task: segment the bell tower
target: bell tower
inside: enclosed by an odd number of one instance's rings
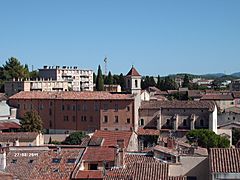
[[[136,94],[140,95],[141,93],[141,76],[136,69],[132,66],[132,67],[125,77],[126,85],[126,90],[132,94]]]

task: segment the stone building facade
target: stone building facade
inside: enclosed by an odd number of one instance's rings
[[[217,133],[217,108],[213,102],[189,101],[150,101],[148,102],[142,102],[141,108],[139,110],[139,127],[147,129],[156,129],[160,130],[160,132],[172,130],[185,132],[193,129],[202,128],[206,128],[212,130]]]

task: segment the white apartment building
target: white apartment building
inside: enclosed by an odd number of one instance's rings
[[[39,69],[39,74],[40,78],[46,79],[50,79],[60,81],[67,81],[69,84],[70,89],[74,91],[93,91],[93,71],[91,70],[86,70],[77,68],[79,67],[73,66],[75,67],[69,66],[62,66],[64,67],[56,66],[44,66],[43,69]]]

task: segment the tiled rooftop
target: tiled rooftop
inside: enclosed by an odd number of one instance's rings
[[[51,92],[42,92],[32,91],[28,92],[26,91],[22,91],[14,95],[9,98],[10,100],[13,99],[59,99],[78,100],[120,100],[124,99],[125,100],[129,99],[129,100],[133,98],[134,97],[130,94],[118,94],[101,91],[87,92],[88,91],[78,92],[71,91]]]
[[[17,139],[21,142],[29,142],[35,140],[38,135],[38,133],[36,132],[11,132],[7,133],[0,133],[0,142],[2,142],[13,141]]]
[[[127,74],[127,76],[141,76],[138,72],[133,66]]]
[[[96,130],[92,137],[93,138],[104,138],[102,146],[116,146],[117,144],[117,140],[124,140],[125,147],[127,147],[131,136],[132,134],[132,132],[128,131],[108,131]]]
[[[208,109],[209,111],[213,111],[215,106],[213,102],[211,101],[150,101],[148,102],[142,102],[141,107],[141,109],[158,109],[162,108],[169,109]]]
[[[206,94],[202,96],[201,100],[233,100],[233,96],[230,94]]]
[[[34,140],[35,140],[38,135],[38,133],[36,132],[9,132],[9,133],[7,132],[5,133],[0,133],[0,142],[4,142],[13,141],[18,139],[21,142],[30,142]]]
[[[140,135],[152,135],[159,136],[160,135],[160,131],[156,129],[150,129],[138,128],[137,134]]]
[[[23,148],[19,147],[14,147],[16,148],[11,148],[7,155],[7,163],[6,172],[10,173],[20,179],[31,179],[42,180],[49,179],[47,180],[64,179],[70,179],[71,174],[75,167],[84,150],[83,148],[73,148],[75,149],[67,148],[63,148],[56,150],[55,149],[41,148],[38,147],[39,150],[33,147],[27,147]]]
[[[101,146],[99,147],[87,147],[82,159],[84,161],[90,162],[91,161],[99,161],[97,162],[101,161],[101,162],[105,160],[106,161],[113,161],[115,160],[116,148],[105,147],[101,147]]]
[[[240,173],[240,148],[232,149],[234,148],[212,148],[214,149],[210,149],[210,155],[209,159],[210,163],[210,172],[213,173]]]
[[[240,91],[235,91],[232,93],[234,98],[240,98]]]
[[[166,164],[161,163],[153,158],[139,155],[134,155],[126,154],[125,159],[126,166],[124,168],[116,169],[113,170],[108,172],[106,177],[103,179],[108,180],[113,180],[117,178],[115,177],[120,177],[120,179],[142,180],[164,180],[168,178],[168,165]]]
[[[10,120],[10,122],[6,121],[0,121],[0,130],[15,129],[20,129],[20,125],[19,124],[15,122],[11,122]],[[0,138],[1,140],[1,136]]]

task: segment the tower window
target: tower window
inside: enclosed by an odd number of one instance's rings
[[[138,88],[138,82],[139,81],[135,80],[135,87]]]

